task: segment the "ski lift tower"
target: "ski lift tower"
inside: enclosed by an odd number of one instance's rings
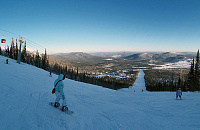
[[[23,37],[20,37],[19,39],[20,45],[19,52],[17,60],[17,64],[18,62],[20,65],[21,57],[21,47],[22,43],[24,43]]]

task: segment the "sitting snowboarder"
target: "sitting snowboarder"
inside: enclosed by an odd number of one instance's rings
[[[62,107],[62,111],[64,111],[68,110],[68,108],[66,102],[67,102],[63,91],[64,85],[63,81],[61,81],[65,79],[65,76],[62,74],[61,74],[57,77],[59,78],[54,81],[54,86],[55,90],[56,98],[55,102],[54,107],[59,107],[60,105],[59,101],[60,101],[61,98],[63,100]]]
[[[176,99],[179,97],[181,100],[182,92],[180,87],[176,93]]]

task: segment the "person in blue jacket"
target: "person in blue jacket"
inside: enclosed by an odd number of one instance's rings
[[[65,77],[63,74],[60,74],[56,80],[54,81],[54,85],[56,98],[55,102],[54,107],[59,107],[60,105],[59,101],[60,101],[61,98],[63,100],[62,107],[62,111],[64,111],[68,110],[67,103],[63,90],[64,86],[63,79],[64,81]]]
[[[178,99],[178,96],[181,100],[182,92],[180,87],[176,93],[176,99]]]

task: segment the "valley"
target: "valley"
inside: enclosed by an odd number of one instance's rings
[[[69,66],[69,68],[77,67],[79,68],[79,72],[86,72],[90,73],[101,74],[107,72],[115,72],[121,70],[126,70],[130,72],[133,71],[137,71],[143,69],[143,70],[150,69],[180,69],[180,68],[184,69],[188,69],[190,65],[191,60],[195,55],[195,53],[187,52],[151,52],[145,53],[147,52],[112,52],[108,53],[104,52],[100,53],[91,53],[76,52],[72,53],[64,53],[51,55],[49,56],[50,64],[54,64],[56,62],[61,64],[65,66]]]

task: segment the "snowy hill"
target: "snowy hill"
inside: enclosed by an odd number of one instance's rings
[[[154,52],[155,53],[138,53],[123,57],[124,58],[129,60],[133,60],[134,62],[134,60],[138,61],[145,60],[153,60],[158,62],[162,62],[166,63],[167,62],[172,63],[180,61],[189,60],[187,59],[192,59],[195,55],[194,53],[176,52],[162,52],[158,53]]]
[[[81,130],[112,129],[116,130],[120,129],[124,130],[131,129],[137,130],[148,129],[200,129],[200,95],[197,91],[192,93],[188,92],[183,93],[183,100],[175,100],[175,92],[149,92],[147,91],[141,92],[141,89],[144,88],[144,81],[143,77],[144,75],[141,71],[135,85],[128,89],[116,91],[92,85],[74,81],[67,79],[64,80],[65,87],[64,90],[67,100],[69,109],[73,110],[76,114],[70,116],[48,105],[48,103],[55,100],[55,95],[51,94],[51,91],[53,87],[53,83],[57,76],[49,77],[49,73],[41,69],[22,63],[17,65],[16,61],[9,59],[9,64],[4,64],[7,58],[0,56],[0,81],[1,85],[0,104],[0,123],[1,121],[0,129],[5,130],[13,130],[26,129],[30,130],[43,129],[48,130],[52,129],[59,130],[57,129]]]
[[[70,53],[61,53],[57,54],[49,55],[49,58],[54,61],[66,63],[70,64],[75,63],[79,62],[78,63],[90,64],[88,65],[93,64],[94,64],[103,62],[103,58],[98,56],[94,56],[86,53],[80,52],[74,52]]]

